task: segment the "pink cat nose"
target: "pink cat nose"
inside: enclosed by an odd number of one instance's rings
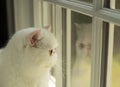
[[[89,50],[91,50],[91,44],[89,44],[85,47]]]

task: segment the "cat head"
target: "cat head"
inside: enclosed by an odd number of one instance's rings
[[[38,65],[42,66],[42,65],[47,67],[51,66],[55,63],[57,58],[57,54],[56,49],[58,45],[58,43],[55,37],[50,31],[49,27],[45,27],[40,29],[34,28],[30,28],[24,29],[19,31],[13,36],[8,45],[9,45],[10,49],[13,49],[15,53],[18,57],[21,57],[16,59],[15,58],[15,62],[17,62],[17,63],[22,65],[23,64],[25,66],[32,66],[30,67]]]
[[[82,57],[88,57],[89,56],[90,58],[91,54],[91,47],[92,33],[92,24],[90,23],[79,23],[81,24],[77,23],[74,23],[76,30],[76,39],[77,37],[76,41],[75,46],[76,44],[76,52],[77,54],[75,55]]]

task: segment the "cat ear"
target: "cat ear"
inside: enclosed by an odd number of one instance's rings
[[[74,24],[76,28],[80,28],[80,24],[76,23],[74,23]]]
[[[51,31],[51,26],[49,25],[42,27],[46,29],[50,31]]]
[[[41,30],[39,29],[40,30],[36,30],[32,32],[29,36],[29,44],[31,47],[35,47],[36,45],[36,43],[37,41],[40,36],[40,34]]]
[[[82,24],[76,23],[74,23],[75,26],[77,30],[83,30],[83,24],[81,23]]]

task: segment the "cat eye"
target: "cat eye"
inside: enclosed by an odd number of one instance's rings
[[[50,57],[52,55],[53,51],[54,50],[49,50]]]
[[[50,57],[51,56],[54,54],[55,54],[56,50],[54,49],[53,49],[49,50]]]
[[[83,43],[80,43],[79,46],[82,50],[85,46]]]
[[[81,43],[79,44],[79,48],[81,48],[81,49],[85,48],[90,50],[91,48],[91,44],[89,42],[88,44]]]

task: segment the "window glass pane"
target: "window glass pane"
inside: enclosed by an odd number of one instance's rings
[[[114,40],[113,51],[113,55],[112,68],[112,75],[111,80],[112,78],[111,82],[112,80],[111,84],[112,82],[111,87],[120,87],[120,26],[114,26]]]
[[[116,0],[115,4],[116,3],[115,7],[116,6],[115,8],[118,9],[120,9],[120,0]]]
[[[114,9],[120,9],[120,0],[105,0],[104,5],[104,7]]]
[[[72,84],[72,87],[90,87],[90,81],[91,77],[90,79],[91,69],[91,48],[92,26],[92,18],[88,16],[78,13],[74,12],[72,12],[71,17],[72,15],[71,20],[72,25],[71,28],[72,26],[71,33],[71,58],[72,56],[71,61],[71,68],[72,72],[71,75],[72,81],[71,79]]]
[[[72,0],[75,1],[81,1],[88,2],[92,3],[94,1],[92,0]]]

